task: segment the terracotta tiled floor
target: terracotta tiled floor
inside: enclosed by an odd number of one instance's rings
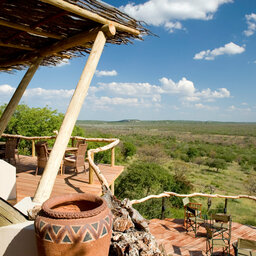
[[[187,255],[192,256],[196,256],[205,255],[206,241],[206,233],[204,228],[200,227],[199,231],[196,238],[193,232],[186,233],[186,232],[183,226],[183,219],[168,219],[162,220],[154,219],[150,221],[150,231],[155,237],[159,245],[162,244],[167,254],[176,255],[180,255],[184,256]],[[243,225],[236,223],[232,223],[232,232],[231,243],[235,242],[238,237],[248,239],[256,240],[256,227],[249,226]],[[234,255],[234,251],[231,245],[231,254]]]

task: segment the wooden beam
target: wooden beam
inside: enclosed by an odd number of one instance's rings
[[[101,31],[99,31],[96,38],[94,43],[90,54],[77,86],[69,105],[62,124],[47,163],[35,194],[33,201],[38,203],[42,203],[50,197],[55,181],[66,147],[68,143],[81,108],[88,91],[90,84],[96,69],[98,63],[106,42],[106,38],[105,34]]]
[[[19,30],[24,31],[28,33],[33,34],[37,36],[41,36],[49,38],[58,39],[63,39],[63,37],[59,35],[52,33],[45,32],[40,29],[31,29],[29,26],[23,25],[18,24],[1,19],[0,20],[0,25],[3,26],[13,28]]]
[[[20,49],[30,51],[34,51],[35,49],[30,47],[19,45],[12,44],[8,43],[4,43],[0,42],[0,47],[6,47]]]
[[[77,46],[82,45],[88,42],[94,41],[99,31],[102,31],[107,37],[115,35],[116,31],[114,26],[112,25],[114,24],[108,24],[110,25],[106,25],[90,30],[89,32],[87,31],[80,33],[72,37],[63,40],[56,43],[49,47],[46,47],[39,51],[39,55],[45,57],[65,50],[70,49]]]
[[[56,55],[56,53],[84,44],[89,42],[94,41],[99,31],[103,31],[106,36],[109,37],[115,35],[116,31],[114,26],[112,25],[114,24],[108,24],[110,25],[106,25],[91,30],[80,33],[72,37],[65,39],[62,40],[50,46],[44,48],[37,52],[30,55],[26,58],[22,60],[12,60],[5,62],[0,63],[0,67],[4,67],[21,64],[24,64],[30,61],[37,56],[46,57],[52,55]]]
[[[78,6],[67,2],[62,0],[41,0],[41,1],[57,7],[67,11],[78,15],[84,18],[89,19],[102,24],[113,24],[116,28],[118,30],[122,31],[138,36],[140,33],[141,32],[135,29],[107,19],[99,15],[88,10],[82,8]]]
[[[27,87],[29,83],[34,75],[40,64],[42,60],[43,59],[39,58],[34,61],[34,62],[30,67],[24,76],[16,90],[10,101],[6,107],[0,119],[0,138],[7,125],[17,106]]]

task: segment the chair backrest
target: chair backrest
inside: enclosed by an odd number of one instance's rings
[[[48,159],[48,155],[49,155],[47,148],[47,143],[44,141],[40,141],[36,143],[35,146],[36,153],[38,158],[44,159]]]
[[[84,140],[77,140],[76,142],[76,146],[78,149],[79,145],[84,144],[86,144],[86,140],[82,139]]]
[[[256,250],[256,241],[247,239],[238,238],[238,250],[239,248],[246,249]]]
[[[215,222],[220,222],[227,223],[231,220],[231,216],[230,215],[222,214],[212,214],[212,220],[217,221]]]
[[[184,207],[185,206],[187,206],[190,202],[188,197],[186,197],[182,199]]]
[[[9,159],[11,158],[15,158],[15,150],[17,147],[17,138],[8,138],[8,139],[5,146],[5,158]]]
[[[84,166],[85,159],[85,155],[87,148],[87,144],[80,144],[77,151],[76,156],[76,167]]]

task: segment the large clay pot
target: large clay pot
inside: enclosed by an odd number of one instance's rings
[[[94,195],[86,193],[82,194],[70,194],[52,198],[48,200],[42,205],[42,209],[36,218],[35,223],[35,230],[38,250],[38,254],[42,256],[73,255],[100,256],[104,256],[108,255],[112,230],[112,215],[104,199]]]

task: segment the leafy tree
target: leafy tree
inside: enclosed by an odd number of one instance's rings
[[[129,166],[125,172],[121,175],[117,181],[116,186],[116,196],[121,199],[127,198],[132,199],[139,199],[153,194],[157,194],[161,193],[165,191],[173,191],[179,193],[186,193],[189,188],[182,182],[184,181],[180,175],[175,176],[171,175],[170,171],[155,163],[141,162],[136,162]],[[161,213],[161,199],[153,199],[145,202],[141,204],[134,205],[145,218],[158,218]],[[167,205],[167,209],[171,209],[172,200],[166,200]],[[174,201],[174,206],[176,206],[178,202]]]
[[[209,160],[207,163],[208,166],[212,168],[216,168],[216,169],[218,172],[221,168],[222,170],[227,168],[227,164],[225,160],[221,159],[211,159],[213,160]]]
[[[17,106],[17,107],[5,130],[5,133],[12,134],[17,134],[25,136],[49,136],[53,135],[53,130],[59,130],[63,120],[64,116],[62,113],[58,113],[57,110],[53,110],[47,106],[43,108],[31,108],[24,104],[22,104]],[[19,148],[26,152],[31,152],[31,142],[23,140],[20,141]],[[73,131],[73,135],[84,136],[84,130],[76,125]],[[4,106],[0,106],[0,114],[2,114],[6,105],[2,105]]]
[[[123,145],[123,154],[125,158],[133,156],[135,153],[136,155],[136,148],[134,144],[130,142],[124,142]]]

